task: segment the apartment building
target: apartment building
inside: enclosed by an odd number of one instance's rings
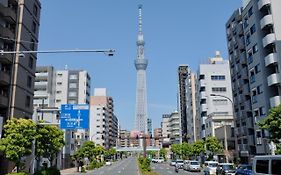
[[[190,70],[188,66],[189,65],[180,65],[178,68],[178,106],[180,118],[181,136],[179,137],[181,138],[180,142],[188,142],[188,138],[187,125],[188,125],[187,120],[187,100],[186,88],[189,88],[186,86],[186,82],[190,76]]]
[[[200,117],[200,126],[201,126],[200,130],[201,138],[204,139],[209,136],[212,136],[206,132],[210,127],[209,123],[206,123],[207,118],[211,115],[214,116],[219,115],[225,117],[223,118],[233,120],[232,101],[232,94],[230,74],[229,67],[229,63],[221,57],[219,52],[217,50],[215,57],[209,59],[209,62],[205,64],[200,64],[197,76],[197,83],[198,85],[196,91],[197,99],[197,112]],[[223,121],[219,124],[224,125]]]
[[[118,132],[118,120],[114,113],[114,108],[113,101],[112,97],[107,96],[107,93],[105,88],[95,88],[94,91],[94,96],[91,97],[90,114],[90,140],[94,141],[95,143],[99,145],[104,146],[105,149],[109,149],[115,146],[116,146],[117,142]]]
[[[280,57],[281,17],[280,0],[249,0],[244,2],[243,7],[235,11],[226,24],[227,37],[229,54],[232,80],[234,102],[235,110],[237,142],[238,145],[237,150],[239,154],[249,160],[253,156],[257,154],[269,154],[269,133],[259,128],[256,123],[266,117],[270,108],[280,105],[281,100],[280,91]],[[241,97],[239,87],[246,88]],[[242,105],[239,98],[244,98],[245,104]],[[244,77],[243,83],[239,77]],[[237,87],[238,83],[242,85]]]
[[[178,111],[175,111],[170,114],[169,123],[168,128],[169,126],[169,130],[170,136],[169,134],[170,142],[171,144],[180,143],[181,143],[182,137],[181,139],[181,134],[180,130],[181,132],[180,116]]]
[[[62,104],[89,104],[90,98],[90,91],[91,79],[87,71],[83,70],[56,70],[55,73],[55,107],[60,108]],[[73,155],[76,150],[80,148],[85,140],[88,140],[89,136],[88,130],[80,129],[76,130],[65,130],[65,145],[63,149],[62,158],[62,169],[70,167],[71,162],[70,156]]]
[[[147,127],[148,133],[151,137],[152,135],[152,119],[151,118],[147,118]]]
[[[162,147],[162,129],[160,128],[155,128],[154,131],[154,146],[160,148]]]
[[[40,22],[40,15],[41,5],[39,0],[31,0],[27,1],[19,0],[0,0],[0,50],[3,50],[3,54],[0,54],[0,136],[2,135],[3,123],[9,118],[31,118],[33,111],[33,107],[32,103],[33,99],[35,67],[36,67],[37,54],[26,54],[24,57],[19,54],[6,54],[5,51],[37,50],[38,37]],[[3,155],[0,153],[0,174],[8,173],[13,166],[9,166],[7,159],[4,161]]]
[[[120,129],[119,131],[118,138],[118,147],[130,147],[130,131],[124,129]]]
[[[168,147],[170,144],[170,131],[169,126],[170,114],[163,114],[162,117],[161,127],[162,135],[163,139],[162,137],[162,146],[164,147]]]

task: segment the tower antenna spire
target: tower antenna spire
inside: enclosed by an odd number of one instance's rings
[[[139,14],[139,33],[142,33],[142,4],[140,4],[139,6],[138,4]]]

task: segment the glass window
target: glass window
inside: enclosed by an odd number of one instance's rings
[[[263,173],[268,174],[269,172],[268,173],[269,165],[269,160],[257,160],[256,165],[256,172],[259,173]]]
[[[257,44],[254,45],[252,51],[253,49],[253,54],[254,54],[259,51],[258,50]]]
[[[253,7],[250,7],[249,11],[248,9],[248,17],[250,17],[253,13]]]
[[[256,74],[260,72],[261,71],[260,64],[257,64],[255,67],[255,72]]]
[[[225,75],[212,75],[211,78],[211,80],[225,80]]]
[[[36,33],[36,24],[34,20],[32,23],[32,32],[35,33]]]
[[[251,36],[249,31],[246,35],[246,43],[247,47],[251,42],[250,37]]]
[[[227,99],[213,99],[213,104],[216,105],[227,105],[228,102]]]
[[[202,73],[199,77],[199,80],[204,79],[205,79],[205,75],[203,74]]]
[[[30,88],[31,88],[32,84],[32,78],[33,77],[29,76],[27,78],[27,87]]]
[[[275,174],[277,174],[275,175],[280,174],[281,170],[281,165],[280,167],[281,163],[281,160],[272,160],[271,164],[272,164],[271,168],[272,166],[272,172],[270,173]]]
[[[260,86],[257,86],[257,93],[259,94],[263,93],[263,90],[262,85],[258,85]]]
[[[250,32],[252,36],[256,31],[256,27],[254,23],[250,29]]]
[[[77,96],[77,92],[69,92],[69,97],[76,97]]]
[[[69,88],[77,88],[77,83],[70,83],[69,86]]]
[[[212,92],[226,92],[226,87],[213,87],[212,90]]]
[[[74,75],[70,75],[69,78],[70,79],[74,79],[72,80],[77,79],[78,79],[78,77],[75,73]]]
[[[31,103],[31,97],[30,96],[26,96],[25,103],[25,107],[30,107]]]
[[[33,66],[33,59],[30,55],[28,63],[29,68],[31,68],[32,70]]]

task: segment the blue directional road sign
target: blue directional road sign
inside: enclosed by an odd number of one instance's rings
[[[60,128],[63,129],[89,129],[89,105],[83,104],[65,104],[61,105]]]

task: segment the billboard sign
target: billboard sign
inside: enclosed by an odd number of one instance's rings
[[[89,105],[85,104],[64,104],[62,105],[61,106],[60,124],[60,128],[63,129],[85,129],[89,129]]]

